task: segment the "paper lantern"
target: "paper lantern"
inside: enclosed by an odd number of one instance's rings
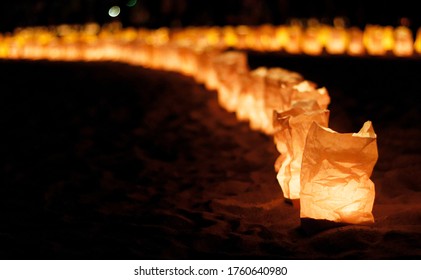
[[[414,48],[414,43],[412,33],[410,29],[406,27],[402,26],[400,26],[395,29],[394,37],[395,41],[393,52],[396,56],[410,56],[413,54]]]
[[[348,46],[347,53],[354,56],[363,55],[365,52],[365,50],[363,42],[363,33],[359,28],[353,27],[348,30],[349,36],[349,41]]]
[[[326,44],[326,49],[327,53],[332,54],[343,54],[346,50],[348,43],[348,35],[344,28],[341,28],[337,27],[335,28],[331,28],[329,33],[328,34]]]
[[[260,67],[250,72],[248,76],[250,82],[248,91],[251,93],[252,97],[253,108],[248,112],[250,123],[250,127],[255,130],[262,130],[264,126],[263,124],[266,119],[265,107],[264,100],[264,92],[266,84],[266,77],[268,70],[266,67]]]
[[[302,101],[309,101],[313,100],[317,102],[317,103],[321,109],[326,109],[330,103],[330,97],[326,88],[324,87],[316,89],[316,84],[306,80],[298,84],[293,86],[292,88],[291,103],[291,107],[294,103]]]
[[[414,47],[417,53],[420,54],[421,54],[421,28],[418,28],[416,35],[416,41],[415,39]]]
[[[225,109],[230,112],[235,112],[237,108],[238,98],[241,88],[241,77],[242,73],[248,72],[247,57],[246,53],[237,51],[230,51],[221,54],[215,58],[214,65],[218,81],[218,87],[217,85],[218,95],[218,101],[220,105]]]
[[[216,48],[208,47],[204,49],[200,52],[199,59],[199,64],[201,67],[200,72],[199,70],[197,74],[200,81],[204,83],[207,89],[211,90],[215,90],[217,87],[217,78],[215,68],[213,62],[217,56],[221,54],[222,50]]]
[[[365,30],[364,33],[363,41],[368,54],[377,56],[384,55],[386,54],[384,34],[384,30],[383,27],[375,25],[368,25]]]
[[[278,50],[282,47],[281,46],[277,40],[273,39],[276,38],[276,30],[273,26],[269,24],[266,24],[256,28],[257,39],[258,45],[258,49],[256,50],[267,51],[273,51]]]
[[[383,28],[383,36],[382,41],[383,47],[386,52],[393,50],[395,44],[394,35],[394,28],[391,26],[386,26],[384,27]]]
[[[277,179],[283,191],[284,197],[288,199],[300,199],[300,184],[301,164],[303,152],[308,131],[313,122],[316,122],[323,126],[328,126],[329,114],[329,110],[307,110],[312,107],[300,107],[298,102],[295,107],[290,110],[282,112],[274,111],[274,139],[278,150],[281,154],[275,165],[275,169],[279,168],[277,175]],[[313,108],[318,107],[317,103],[313,102]]]
[[[300,196],[301,218],[306,218],[351,224],[368,223],[374,222],[372,211],[375,195],[374,183],[370,179],[371,174],[378,157],[376,138],[371,122],[367,121],[358,133],[339,133],[315,123],[311,125],[306,140],[301,167],[301,189]]]
[[[241,74],[241,89],[238,98],[238,102],[237,106],[236,115],[237,119],[241,121],[246,121],[250,120],[252,114],[255,109],[255,104],[254,95],[253,91],[255,91],[255,85],[260,86],[257,84],[255,84],[255,75],[253,75],[253,72],[245,72]]]
[[[281,49],[285,48],[286,44],[288,44],[288,30],[287,26],[282,25],[277,27],[276,26],[275,36],[275,40],[277,43],[279,47],[279,49]]]
[[[323,44],[319,39],[319,37],[320,29],[319,29],[315,27],[311,27],[306,29],[303,35],[301,46],[303,53],[310,55],[320,55],[323,51]]]
[[[298,73],[281,68],[277,67],[275,68],[269,68],[268,72],[266,76],[266,81],[264,95],[266,118],[263,122],[262,126],[263,131],[268,134],[272,134],[273,130],[273,110],[283,111],[287,110],[291,108],[291,102],[293,87],[305,79]]]
[[[302,30],[301,26],[297,25],[293,25],[287,28],[287,39],[284,48],[287,53],[294,54],[299,54],[301,51],[301,44]]]

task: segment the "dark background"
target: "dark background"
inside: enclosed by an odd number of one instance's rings
[[[72,0],[64,1],[42,0],[21,0],[19,1],[2,1],[0,5],[0,27],[2,32],[11,31],[18,26],[54,25],[65,23],[83,23],[95,21],[102,24],[116,19],[108,17],[108,9],[115,5],[121,6],[121,12],[117,19],[121,21],[125,26],[141,26],[153,28],[163,26],[216,25],[261,24],[265,23],[280,24],[286,23],[293,18],[304,18],[315,17],[328,23],[332,22],[334,17],[339,16],[346,17],[349,25],[363,26],[368,23],[397,26],[403,17],[409,18],[409,26],[415,30],[421,24],[417,14],[419,10],[415,1],[405,0],[398,1],[362,0],[347,1],[317,0],[312,1],[298,0],[293,1],[283,0],[270,0],[266,1],[252,0],[146,0]],[[131,3],[137,3],[131,7],[126,4]]]

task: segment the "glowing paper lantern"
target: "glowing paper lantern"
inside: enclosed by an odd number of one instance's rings
[[[395,28],[394,39],[395,37],[395,42],[393,50],[393,53],[397,56],[410,56],[413,54],[414,48],[414,43],[411,30],[406,27],[402,26]]]
[[[255,130],[263,130],[263,124],[266,119],[265,107],[264,98],[264,92],[266,84],[266,77],[268,70],[266,67],[260,67],[250,72],[248,76],[250,83],[248,83],[250,92],[252,96],[252,109],[248,112],[250,123],[250,127]]]
[[[274,111],[274,139],[278,150],[281,154],[275,165],[275,169],[279,168],[277,175],[277,179],[283,191],[284,197],[288,199],[300,199],[300,178],[302,157],[308,131],[313,122],[316,122],[323,126],[328,126],[329,114],[329,110],[311,110],[307,111],[304,109],[311,109],[311,107],[304,107],[296,106],[290,110],[282,112]],[[317,103],[312,102],[318,107]]]
[[[238,101],[238,97],[240,93],[241,87],[241,77],[242,73],[248,72],[247,57],[246,53],[242,52],[232,51],[222,53],[222,54],[216,57],[214,61],[214,65],[218,81],[218,101],[221,106],[230,112],[235,112],[237,108]]]
[[[298,84],[293,86],[292,90],[291,103],[291,107],[295,103],[301,101],[309,101],[313,100],[317,102],[317,103],[321,109],[326,109],[330,103],[330,97],[326,88],[324,87],[317,89],[315,84],[309,81],[305,80]]]
[[[389,51],[391,51],[394,47],[395,42],[394,39],[394,28],[391,26],[385,26],[387,27],[383,27],[383,37],[382,41],[383,47],[386,52]]]
[[[414,47],[417,53],[420,54],[421,52],[421,29],[420,27],[417,31],[416,35],[416,39],[414,45]]]
[[[346,50],[348,44],[348,40],[347,33],[344,28],[341,28],[337,27],[335,28],[331,28],[329,33],[328,34],[326,44],[326,49],[327,53],[332,54],[343,54]]]
[[[196,74],[198,78],[198,81],[203,82],[208,89],[213,90],[217,88],[217,78],[215,68],[213,62],[217,56],[221,54],[222,50],[216,48],[208,47],[204,49],[199,53],[199,59],[198,63],[201,67]]]
[[[294,54],[299,54],[301,51],[301,44],[302,30],[301,26],[295,25],[294,25],[287,28],[287,39],[284,48],[287,53]]]
[[[319,29],[315,27],[311,27],[306,29],[303,35],[301,46],[303,53],[310,55],[320,55],[323,51],[323,44],[319,39],[319,35],[320,29]]]
[[[254,95],[253,91],[255,90],[255,85],[259,84],[255,84],[255,80],[253,72],[246,72],[241,74],[241,82],[242,86],[238,97],[238,101],[236,113],[237,119],[241,121],[245,121],[250,120],[252,113],[255,109],[255,104]]]
[[[375,195],[374,183],[370,179],[371,174],[378,157],[376,138],[371,122],[367,121],[358,133],[348,133],[342,134],[314,123],[311,126],[308,133],[304,150],[301,168],[301,191],[300,196],[301,218],[307,218],[354,224],[374,222],[372,211]]]
[[[363,41],[368,54],[377,56],[386,54],[384,34],[384,30],[383,27],[375,25],[368,25],[365,30],[364,32],[364,36]]]
[[[266,119],[264,119],[262,125],[262,129],[265,133],[269,134],[273,134],[273,122],[272,122],[274,110],[283,111],[287,110],[291,108],[291,100],[292,96],[293,86],[299,83],[305,79],[298,73],[281,68],[277,67],[275,68],[269,68],[266,77],[266,81],[264,95],[264,100],[266,116]]]
[[[359,28],[353,27],[348,30],[349,34],[349,40],[347,54],[355,56],[359,55],[363,55],[365,52],[365,50],[363,42],[363,33]]]

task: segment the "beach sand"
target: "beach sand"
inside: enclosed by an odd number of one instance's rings
[[[340,132],[357,132],[365,120],[371,120],[378,137],[379,158],[371,178],[376,185],[376,198],[373,212],[376,222],[371,225],[349,225],[310,234],[301,227],[299,210],[284,201],[273,166],[278,155],[271,137],[249,129],[247,122],[237,122],[234,114],[225,111],[217,105],[216,92],[207,90],[191,78],[180,74],[109,62],[94,62],[0,61],[1,100],[0,119],[2,132],[0,202],[0,259],[417,259],[421,258],[421,92],[419,67],[421,60],[399,59],[282,57],[278,55],[252,53],[249,59],[251,68],[262,65],[277,66],[300,72],[306,78],[326,87],[332,97],[330,127]]]

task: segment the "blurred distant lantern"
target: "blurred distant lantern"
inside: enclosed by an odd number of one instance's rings
[[[251,96],[252,107],[248,112],[247,108],[243,107],[240,108],[241,111],[247,111],[247,112],[240,112],[240,114],[244,114],[248,116],[250,123],[250,127],[255,130],[262,130],[264,125],[263,124],[266,119],[264,99],[264,94],[266,83],[266,77],[268,70],[266,67],[260,67],[248,73],[245,77],[245,85],[248,88],[245,88]]]
[[[414,48],[414,43],[412,33],[410,29],[406,27],[402,26],[400,26],[395,29],[394,35],[395,43],[393,49],[393,53],[397,56],[410,56],[413,54]]]
[[[292,25],[287,28],[287,38],[285,43],[284,48],[287,53],[294,54],[299,54],[301,51],[301,44],[302,32],[302,27],[298,25]]]
[[[313,103],[313,108],[306,106],[300,106],[304,102],[298,103],[290,110],[282,112],[274,111],[273,125],[274,127],[274,140],[278,150],[281,154],[276,162],[275,167],[277,174],[277,179],[283,191],[284,197],[288,199],[300,199],[300,180],[302,156],[308,131],[312,123],[316,122],[323,126],[328,127],[329,114],[329,110],[311,110],[320,106],[314,101],[307,101],[307,103]]]
[[[266,77],[268,69],[264,67],[260,67],[255,70],[243,73],[241,81],[242,85],[240,95],[239,94],[238,107],[236,113],[238,120],[250,121],[251,128],[257,130],[261,130],[263,125],[264,120],[266,119],[264,101],[265,77]]]
[[[415,39],[414,47],[417,53],[420,54],[421,54],[421,29],[420,27],[417,31],[416,36],[416,41]]]
[[[301,49],[305,54],[312,55],[320,55],[323,51],[323,43],[319,40],[320,30],[319,28],[315,27],[310,27],[305,30],[305,31],[302,38],[301,45]]]
[[[330,28],[330,33],[329,31],[327,36],[326,43],[326,49],[327,53],[332,54],[343,54],[346,50],[348,43],[348,35],[345,29],[341,27],[336,27],[334,28]]]
[[[278,41],[274,39],[276,35],[276,30],[272,25],[266,24],[256,28],[257,39],[258,45],[258,50],[265,51],[270,51],[279,50],[281,47]]]
[[[275,40],[279,46],[279,49],[283,49],[287,43],[288,41],[287,27],[285,25],[281,25],[281,26],[276,27],[275,34]]]
[[[383,27],[383,37],[382,41],[383,47],[386,52],[391,51],[393,50],[395,42],[394,33],[394,28],[391,26],[387,26]]]
[[[249,36],[251,36],[252,30],[249,26],[243,25],[239,25],[241,26],[236,27],[237,41],[237,46],[236,44],[237,49],[246,49],[248,48],[247,41]]]
[[[365,52],[365,50],[363,42],[363,33],[359,28],[353,27],[348,30],[349,34],[349,40],[347,53],[350,55],[354,56],[363,55]]]
[[[214,65],[218,82],[217,88],[218,90],[218,101],[221,106],[230,112],[235,112],[237,108],[238,103],[238,99],[241,89],[241,76],[248,71],[247,55],[243,52],[234,51],[230,51],[221,54],[215,58]]]
[[[222,53],[222,49],[207,47],[200,52],[199,57],[199,62],[200,68],[196,74],[199,81],[204,83],[207,88],[214,91],[217,87],[217,78],[215,68],[213,62],[217,56]]]
[[[301,168],[301,189],[300,196],[301,218],[306,218],[354,224],[374,222],[372,211],[375,195],[374,183],[370,179],[371,174],[378,157],[376,138],[371,122],[367,121],[358,133],[341,134],[315,123],[311,125],[308,133],[304,150]]]
[[[364,33],[364,44],[368,54],[377,56],[386,54],[386,52],[384,40],[384,31],[383,27],[375,25],[368,25],[365,30]]]
[[[237,45],[238,41],[238,37],[235,31],[235,28],[231,26],[227,26],[223,28],[223,39],[227,47],[234,47]]]

